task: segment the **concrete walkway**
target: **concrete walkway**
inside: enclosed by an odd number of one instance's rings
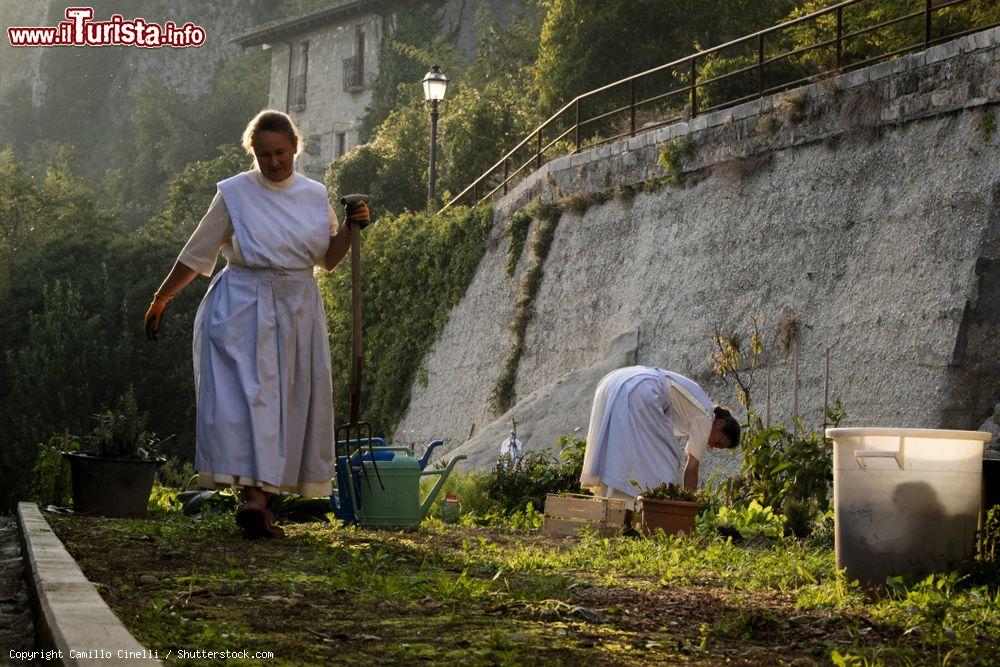
[[[25,575],[25,569],[18,537],[16,521],[13,517],[0,516],[0,645],[3,649],[0,659],[0,665],[34,665],[36,661],[19,661],[10,659],[11,651],[28,652],[33,651],[35,633]]]

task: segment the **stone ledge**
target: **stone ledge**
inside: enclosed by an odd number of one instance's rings
[[[100,596],[50,527],[35,503],[18,503],[18,518],[25,561],[29,572],[27,579],[35,607],[37,627],[44,648],[62,652],[57,662],[67,666],[89,666],[120,664],[121,660],[112,657],[107,659],[71,657],[71,651],[77,654],[108,655],[115,656],[118,651],[127,651],[129,655],[143,655],[145,649],[129,632]],[[130,665],[162,665],[161,660],[135,658],[127,660]]]

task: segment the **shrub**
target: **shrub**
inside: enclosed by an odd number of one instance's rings
[[[832,477],[832,443],[821,431],[807,431],[799,420],[793,420],[791,427],[780,423],[765,426],[759,416],[754,415],[750,427],[744,429],[742,440],[742,454],[741,475],[727,480],[720,485],[720,490],[730,502],[755,500],[764,505],[780,507],[789,502],[796,501],[806,506],[811,517],[828,509]],[[835,427],[844,416],[839,400],[828,414],[828,423]],[[801,512],[801,508],[794,508],[794,512]]]
[[[1000,506],[995,506],[988,511],[980,536],[980,548],[979,553],[982,560],[998,565],[1000,565]]]
[[[559,454],[558,458],[552,455],[548,449],[525,452],[515,465],[497,465],[482,479],[483,489],[492,502],[492,509],[507,516],[522,510],[530,504],[535,508],[542,508],[547,494],[569,491],[578,491],[586,440],[567,435],[558,440]]]
[[[69,505],[71,501],[71,488],[68,468],[62,456],[63,451],[78,451],[80,447],[80,439],[66,432],[63,434],[55,433],[46,442],[38,444],[37,455],[32,471],[32,481],[29,496],[40,503],[61,506]]]

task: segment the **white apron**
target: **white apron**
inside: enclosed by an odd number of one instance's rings
[[[602,378],[595,393],[581,477],[581,486],[601,495],[616,497],[639,495],[642,489],[654,487],[664,482],[680,483],[679,470],[682,452],[677,436],[697,431],[706,441],[711,424],[712,402],[698,385],[684,376],[656,368],[639,366],[619,369]],[[683,418],[671,407],[672,384],[674,390],[686,393],[685,401],[697,403],[701,410],[695,419]],[[632,479],[640,485],[640,489],[631,484]]]
[[[306,495],[329,494],[333,451],[333,415],[329,347],[323,306],[312,270],[325,254],[329,243],[328,201],[325,186],[297,174],[291,186],[281,190],[265,189],[245,172],[218,184],[248,267],[230,264],[212,280],[195,318],[193,352],[197,409],[195,466],[203,480],[231,475],[235,483],[261,486],[269,490],[297,491]]]

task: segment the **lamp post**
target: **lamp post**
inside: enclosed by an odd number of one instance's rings
[[[425,99],[431,103],[431,127],[429,165],[428,196],[428,208],[432,207],[435,197],[436,165],[436,142],[438,111],[438,104],[445,96],[449,79],[440,69],[438,65],[434,65],[431,71],[427,73],[422,81]]]

